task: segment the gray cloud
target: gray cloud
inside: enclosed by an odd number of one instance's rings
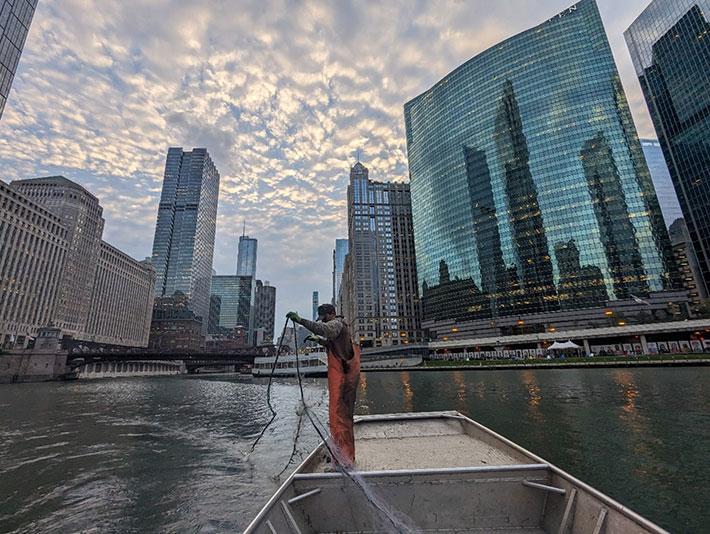
[[[165,154],[168,146],[207,146],[222,175],[215,262],[218,273],[234,272],[237,241],[245,218],[249,235],[259,238],[259,276],[277,285],[279,315],[291,307],[308,313],[311,290],[318,289],[324,299],[330,295],[331,252],[334,240],[347,234],[345,197],[349,166],[357,149],[377,180],[406,180],[407,170],[402,105],[464,61],[504,38],[536,24],[566,7],[570,0],[436,1],[340,2],[164,0],[47,0],[40,2],[0,128],[0,163],[4,180],[59,172],[84,184],[99,196],[106,212],[106,239],[138,258],[150,255]],[[647,0],[598,0],[641,135],[654,136],[621,33],[646,4]]]

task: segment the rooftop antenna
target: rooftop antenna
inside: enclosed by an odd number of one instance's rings
[[[246,221],[244,218],[243,225],[243,237],[246,237]]]

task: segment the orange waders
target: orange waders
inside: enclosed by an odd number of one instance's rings
[[[347,372],[344,371],[343,362],[334,355],[332,351],[328,351],[328,379],[329,401],[329,425],[333,443],[336,449],[337,461],[349,468],[355,466],[355,450],[353,422],[354,410],[360,370],[360,345],[353,345],[354,355],[351,360],[347,361]]]

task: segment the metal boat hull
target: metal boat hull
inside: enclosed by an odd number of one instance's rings
[[[613,534],[620,533],[664,533],[664,530],[598,491],[485,427],[456,412],[419,413],[359,417],[356,422],[357,465],[355,475],[360,484],[340,473],[324,472],[325,455],[323,445],[316,448],[279,489],[244,532],[248,533],[381,532],[403,531],[438,532],[557,533]],[[389,516],[378,511],[371,503],[373,497],[391,511]],[[370,494],[369,499],[362,488],[363,484]]]

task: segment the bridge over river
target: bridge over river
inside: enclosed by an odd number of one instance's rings
[[[67,367],[70,374],[95,373],[106,373],[106,369],[111,369],[113,373],[136,373],[135,366],[140,365],[139,369],[149,369],[153,372],[142,371],[146,374],[176,374],[171,372],[166,372],[168,368],[176,365],[190,373],[196,373],[201,369],[219,367],[230,367],[236,370],[246,364],[252,364],[255,357],[264,355],[260,352],[252,352],[226,353],[200,353],[166,352],[155,353],[147,352],[105,352],[70,354],[67,358]]]

